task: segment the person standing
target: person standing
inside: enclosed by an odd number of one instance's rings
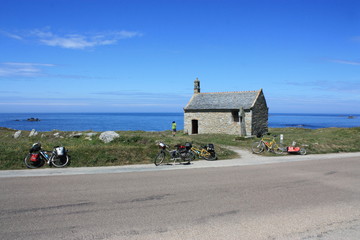
[[[174,120],[172,123],[172,132],[173,138],[175,136],[176,132],[176,123]]]

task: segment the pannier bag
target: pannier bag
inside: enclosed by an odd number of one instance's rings
[[[186,151],[186,147],[183,145],[176,145],[178,151],[181,152]]]
[[[30,151],[30,153],[37,152],[41,150],[41,144],[39,143],[34,143],[31,148]]]
[[[214,150],[215,146],[214,148],[214,144],[211,143],[207,145],[207,150]]]
[[[63,156],[66,155],[66,152],[64,147],[56,147],[55,150],[56,150],[56,154],[59,156]]]
[[[287,150],[287,152],[299,152],[300,151],[300,147],[288,147]]]
[[[30,162],[31,160],[31,162],[35,162],[39,160],[39,154],[33,154],[35,153],[31,154]]]
[[[174,158],[175,158],[177,154],[176,150],[172,151],[171,152],[171,157]]]
[[[159,148],[165,149],[166,147],[167,146],[163,143],[161,142],[158,144]]]
[[[185,148],[188,150],[192,148],[192,144],[190,142],[186,142],[185,144]]]

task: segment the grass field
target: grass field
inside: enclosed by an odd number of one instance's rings
[[[16,139],[13,136],[16,130],[0,128],[0,170],[15,169],[24,169],[25,167],[23,160],[32,144],[36,142],[41,142],[43,149],[50,150],[55,146],[61,145],[70,150],[71,162],[71,167],[110,166],[135,164],[152,163],[158,149],[155,142],[162,141],[166,143],[170,146],[187,142],[191,142],[197,146],[209,143],[215,144],[216,149],[219,159],[229,159],[238,157],[235,153],[227,149],[225,146],[233,146],[248,149],[250,150],[251,143],[259,139],[256,138],[243,138],[238,136],[221,134],[185,135],[181,131],[173,138],[170,131],[156,132],[132,131],[116,131],[121,136],[112,142],[104,144],[98,137],[100,133],[93,137],[89,140],[85,135],[86,131],[81,137],[71,137],[75,132],[62,132],[58,131],[46,132],[40,132],[36,137],[29,137],[29,131],[23,131],[20,137]],[[299,144],[305,144],[308,154],[330,153],[343,152],[355,152],[360,151],[360,127],[355,128],[333,128],[310,130],[312,129],[294,128],[274,128],[269,130],[271,135],[278,135],[283,134],[285,144],[290,145],[294,140]],[[54,133],[60,133],[55,137]]]

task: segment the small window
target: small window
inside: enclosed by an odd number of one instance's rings
[[[239,115],[239,111],[232,111],[232,115],[234,123],[235,122],[239,122],[240,120]]]

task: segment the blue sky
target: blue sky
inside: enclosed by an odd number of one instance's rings
[[[193,81],[199,77],[202,92],[245,91],[263,89],[271,113],[360,113],[360,0],[240,0],[236,1],[226,0],[53,0],[0,0],[0,112],[182,112],[193,92]]]

